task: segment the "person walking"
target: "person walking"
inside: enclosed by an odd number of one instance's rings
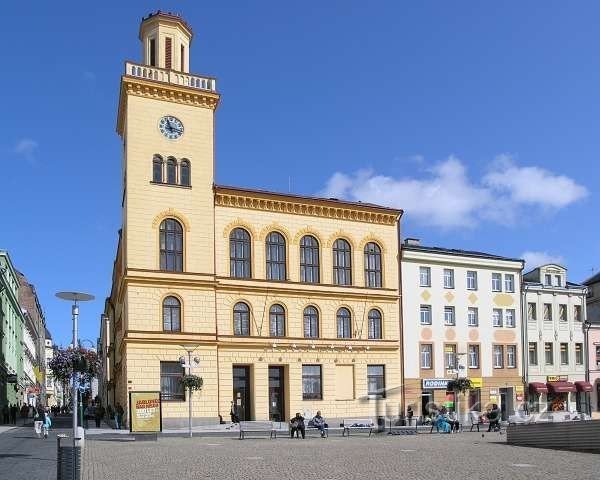
[[[298,411],[295,416],[290,421],[290,435],[293,439],[295,432],[298,439],[301,433],[303,440],[305,437],[305,430],[304,417],[301,416]]]
[[[101,424],[101,422],[105,414],[105,410],[103,406],[101,404],[97,405],[94,414],[96,428],[100,428]]]
[[[3,422],[1,422],[5,424],[9,423],[9,407],[8,405],[4,405],[2,409],[2,414]]]
[[[10,419],[12,424],[15,425],[16,425],[17,421],[17,416],[19,409],[16,404],[13,404],[10,409]]]
[[[119,402],[117,402],[115,410],[115,427],[120,430],[122,425],[122,420],[124,412],[123,408]]]
[[[44,415],[42,426],[44,439],[47,439],[52,424],[49,411],[46,410],[43,415]]]
[[[232,399],[231,403],[230,410],[231,423],[239,423],[239,418],[237,414],[237,408],[235,403]]]
[[[38,438],[41,438],[42,428],[43,423],[44,419],[42,419],[40,414],[37,409],[34,409],[33,421],[34,427],[34,431]]]

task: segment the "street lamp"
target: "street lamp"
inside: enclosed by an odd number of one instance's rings
[[[78,331],[79,302],[91,301],[95,298],[93,295],[77,292],[59,292],[55,294],[59,299],[66,300],[73,302],[72,309],[73,333],[72,343],[74,348],[78,345],[78,341],[77,337]],[[72,397],[73,419],[73,441],[75,447],[75,439],[77,436],[77,410],[78,388],[76,380],[78,374],[73,370],[72,381]]]
[[[180,357],[180,363],[184,368],[188,368],[188,375],[192,375],[192,368],[198,367],[200,363],[199,359],[196,356],[192,364],[192,355],[194,351],[198,349],[201,345],[191,346],[181,345],[181,347],[187,351],[188,355],[187,364],[184,356]],[[189,403],[188,408],[188,424],[189,436],[191,439],[193,435],[192,430],[192,389],[188,387],[188,399]]]

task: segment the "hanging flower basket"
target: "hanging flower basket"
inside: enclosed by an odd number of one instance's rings
[[[180,378],[180,383],[187,389],[194,391],[201,390],[203,386],[203,378],[196,375],[185,375]]]
[[[448,390],[455,391],[463,394],[465,393],[473,388],[471,380],[467,378],[458,378],[460,379],[451,380],[448,384]]]

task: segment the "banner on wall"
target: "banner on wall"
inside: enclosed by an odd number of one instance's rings
[[[158,432],[162,431],[162,418],[161,397],[160,392],[156,391],[148,392],[150,391],[141,392],[131,391],[129,394],[129,404],[130,432]]]

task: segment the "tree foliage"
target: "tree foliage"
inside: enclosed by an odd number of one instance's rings
[[[191,390],[201,390],[203,385],[203,378],[195,375],[185,375],[181,377],[180,381],[185,388]]]
[[[467,378],[457,378],[459,379],[451,380],[448,384],[448,390],[458,392],[463,394],[465,393],[473,388],[471,380]]]
[[[97,354],[94,350],[83,348],[85,347],[70,348],[62,348],[58,347],[54,349],[53,358],[48,362],[48,366],[52,372],[53,376],[60,382],[67,383],[72,377],[73,371],[77,371],[82,373],[82,382],[90,382],[94,377],[98,377],[101,369],[101,364]]]

